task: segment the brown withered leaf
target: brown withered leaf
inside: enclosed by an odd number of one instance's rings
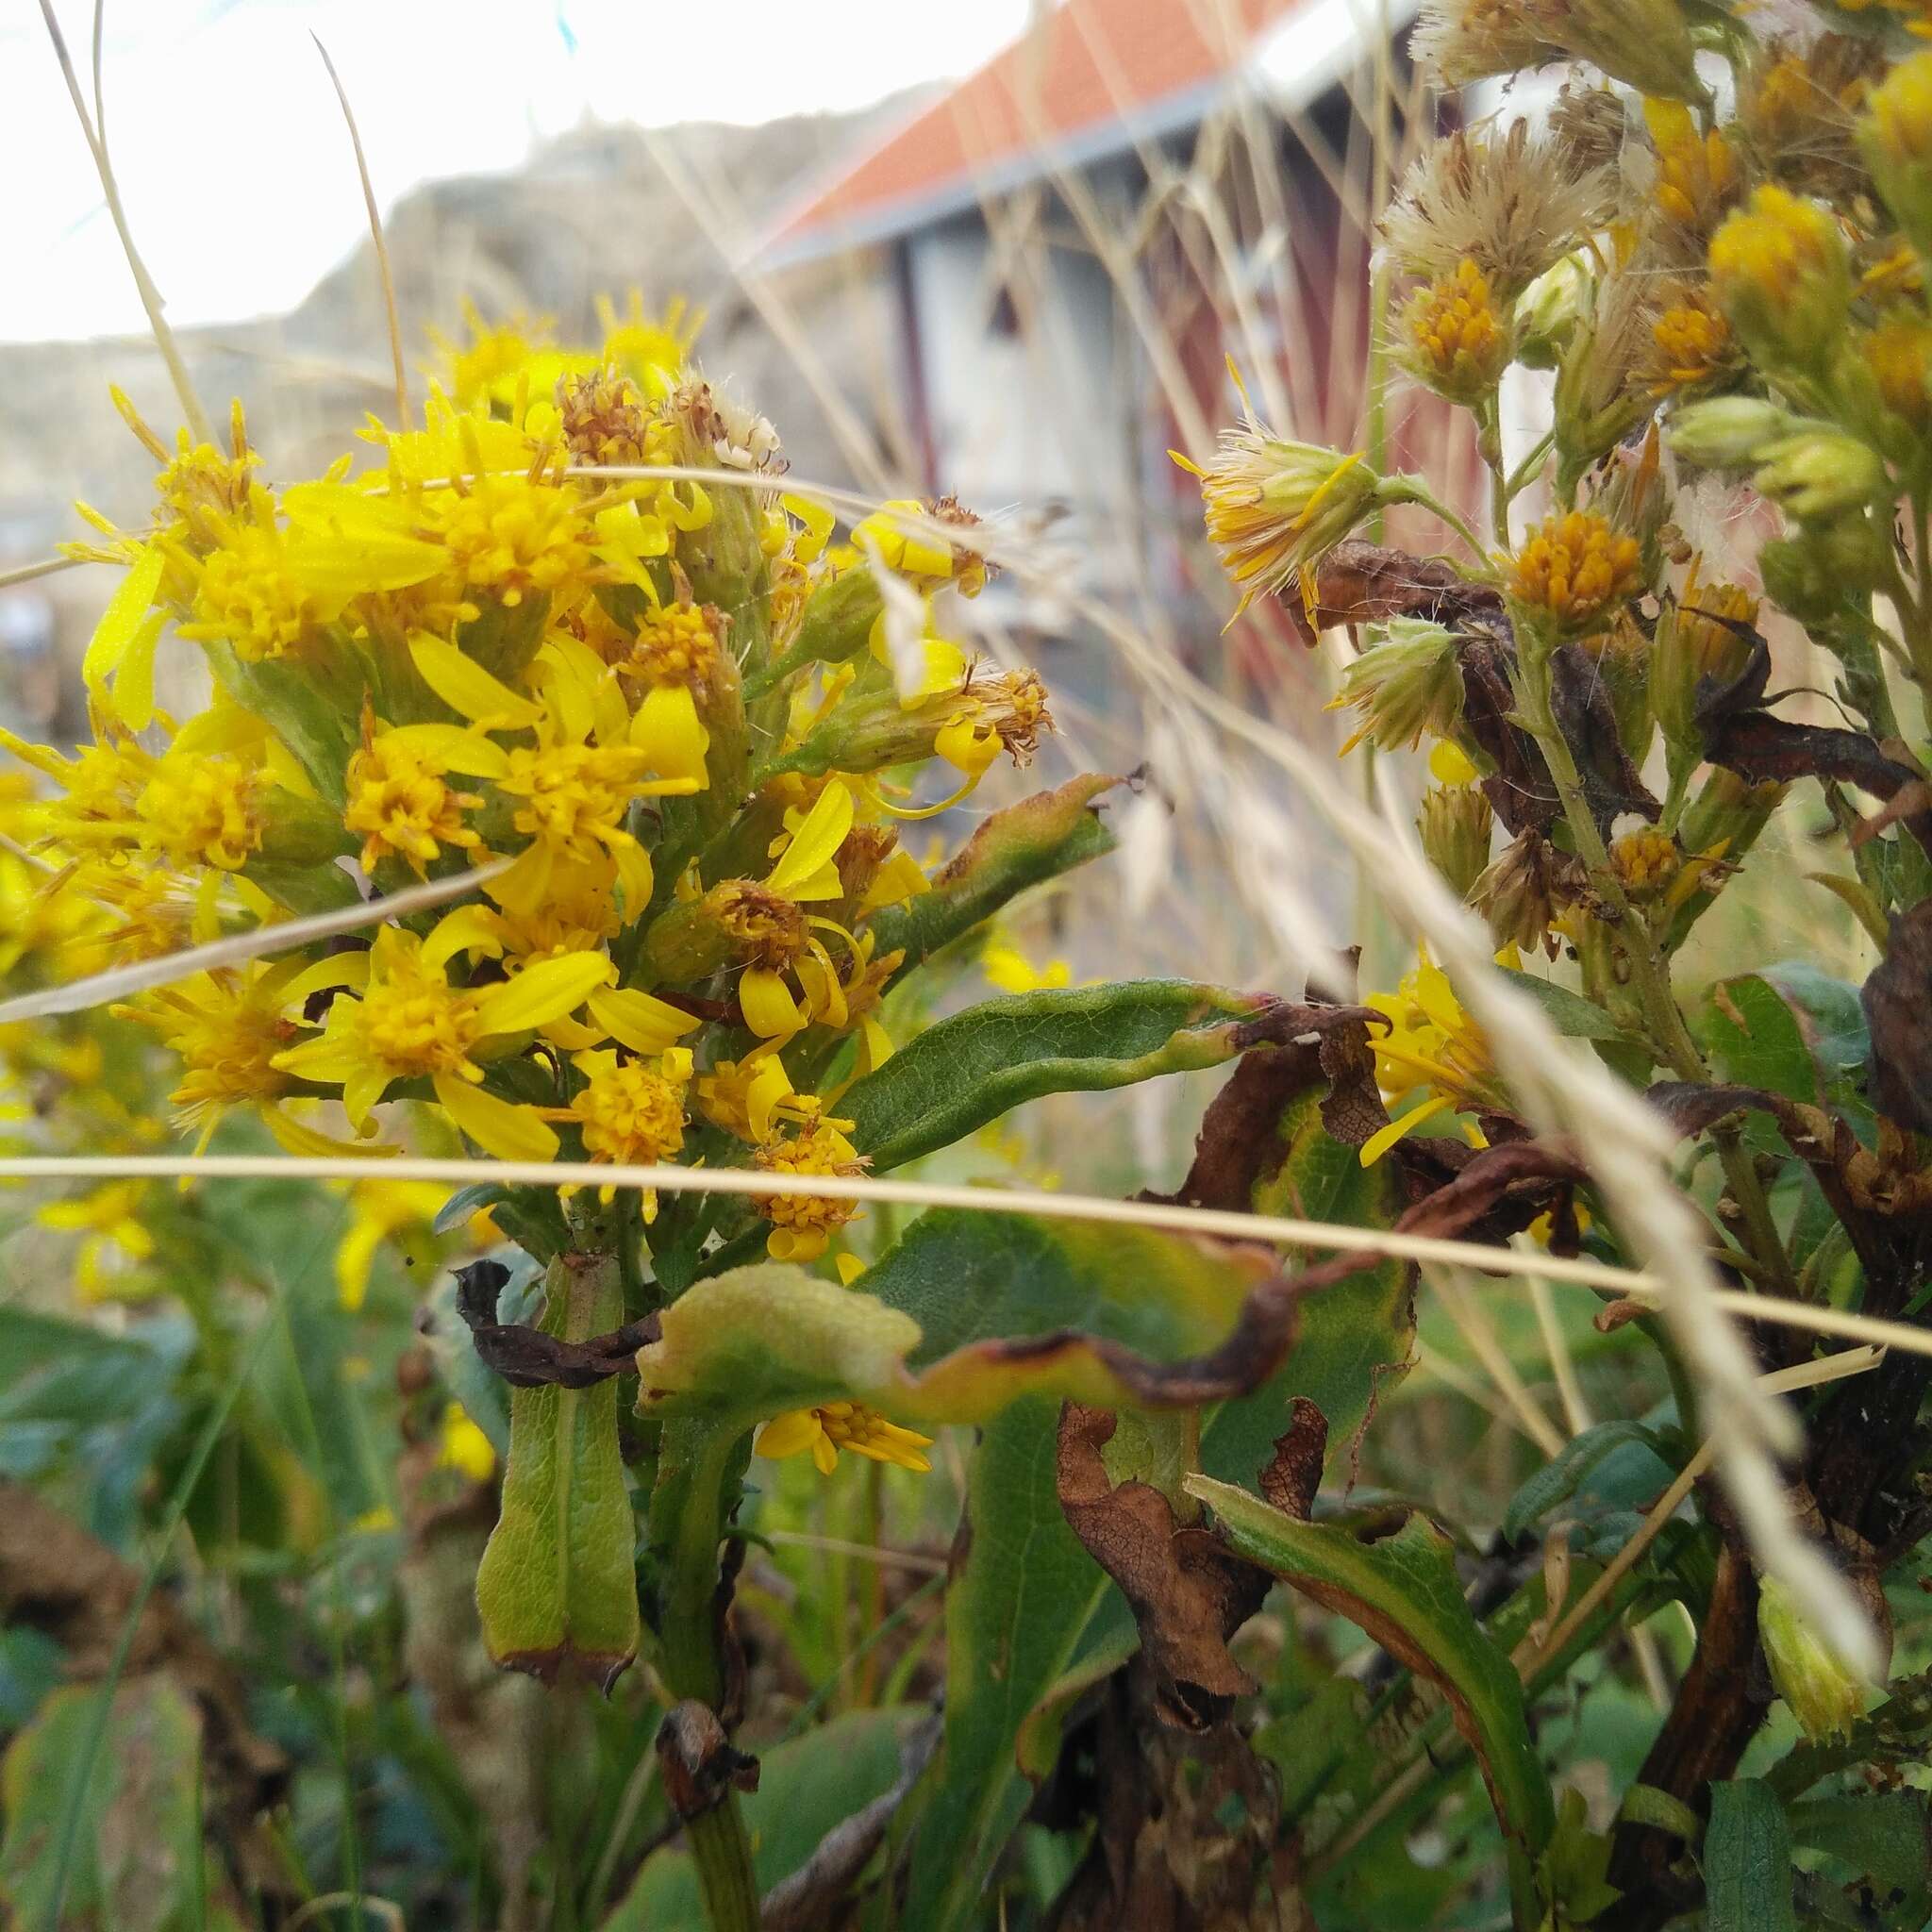
[[[1280,600],[1304,644],[1313,647],[1319,630],[1402,617],[1427,619],[1456,629],[1474,622],[1504,623],[1501,595],[1491,587],[1472,583],[1446,562],[1358,540],[1347,540],[1331,550],[1314,571],[1313,630],[1297,593],[1291,592]]]
[[[1723,686],[1707,679],[1700,685],[1695,718],[1704,737],[1707,758],[1754,782],[1787,782],[1802,777],[1830,779],[1856,786],[1889,801],[1904,797],[1905,805],[1895,814],[1928,853],[1932,853],[1932,808],[1926,804],[1925,774],[1891,756],[1869,735],[1853,730],[1799,724],[1780,718],[1767,708],[1771,658],[1765,640],[1752,631],[1752,655],[1739,676]]]
[[[530,1325],[497,1322],[498,1301],[510,1274],[503,1264],[485,1258],[457,1269],[457,1310],[470,1329],[477,1356],[491,1371],[514,1387],[534,1387],[551,1384],[578,1390],[621,1374],[636,1374],[636,1351],[659,1338],[659,1325],[655,1315],[577,1343],[561,1340]]]
[[[1544,1212],[1559,1210],[1587,1171],[1573,1152],[1548,1142],[1520,1138],[1475,1152],[1450,1179],[1435,1187],[1403,1213],[1395,1226],[1406,1233],[1494,1243],[1527,1227]],[[1425,1158],[1430,1142],[1415,1142],[1419,1157]]]
[[[1202,1731],[1224,1718],[1236,1698],[1257,1688],[1227,1651],[1227,1640],[1258,1607],[1269,1588],[1268,1575],[1234,1556],[1209,1529],[1178,1524],[1163,1492],[1139,1480],[1111,1485],[1101,1453],[1117,1427],[1112,1412],[1067,1403],[1059,1423],[1057,1482],[1062,1512],[1081,1542],[1120,1587],[1134,1613],[1153,1681],[1155,1705],[1164,1723],[1191,1731]]]
[[[1320,1106],[1324,1124],[1336,1139],[1357,1147],[1388,1122],[1374,1077],[1370,1028],[1388,1024],[1383,1015],[1362,1007],[1282,1003],[1242,1026],[1238,1033],[1243,1051],[1240,1062],[1204,1114],[1191,1167],[1174,1202],[1241,1212],[1252,1207],[1254,1190],[1276,1171],[1288,1152],[1276,1130],[1283,1112],[1293,1098],[1322,1085],[1327,1090]]]
[[[1660,817],[1660,806],[1645,786],[1623,744],[1610,694],[1595,662],[1579,645],[1569,643],[1557,647],[1551,658],[1551,702],[1557,724],[1574,758],[1587,805],[1600,832],[1607,835],[1615,819],[1633,813],[1654,823]]]
[[[1932,1133],[1932,899],[1893,920],[1884,958],[1868,977],[1859,993],[1872,1043],[1872,1097],[1879,1111],[1902,1128]]]
[[[663,1718],[655,1743],[666,1792],[680,1819],[691,1820],[723,1802],[732,1789],[754,1792],[758,1788],[759,1762],[734,1749],[716,1712],[698,1699],[686,1699],[674,1706]]]
[[[1541,750],[1531,736],[1513,721],[1516,700],[1510,681],[1515,651],[1506,628],[1485,628],[1463,636],[1458,642],[1457,658],[1464,685],[1464,723],[1495,770],[1481,784],[1496,816],[1512,835],[1545,832],[1560,813],[1560,799]]]
[[[1273,1457],[1258,1474],[1258,1489],[1264,1500],[1281,1512],[1301,1521],[1307,1520],[1320,1485],[1325,1456],[1328,1428],[1324,1413],[1311,1399],[1299,1395],[1292,1398],[1290,1428],[1274,1440]]]

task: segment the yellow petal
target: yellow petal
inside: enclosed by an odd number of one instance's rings
[[[459,774],[495,779],[507,776],[509,767],[508,753],[473,728],[443,724],[421,724],[395,727],[382,734],[382,742]]]
[[[746,969],[740,981],[740,1002],[748,1027],[762,1038],[783,1038],[801,1030],[806,1022],[780,974],[770,968]]]
[[[532,728],[543,715],[539,706],[511,690],[452,643],[421,631],[409,638],[409,652],[417,669],[432,691],[454,709],[475,724],[487,724],[493,728]]]
[[[852,827],[855,805],[850,791],[841,783],[827,783],[765,882],[774,890],[796,895],[794,889],[809,882],[830,863]]]
[[[695,1017],[651,994],[633,989],[594,990],[587,999],[591,1016],[606,1034],[632,1051],[647,1057],[659,1054],[701,1024]]]
[[[280,992],[283,1011],[299,1009],[318,991],[347,988],[360,989],[366,985],[369,975],[370,957],[367,951],[328,957],[314,962],[290,980]]]
[[[1370,1137],[1359,1149],[1359,1162],[1365,1168],[1372,1165],[1398,1142],[1426,1122],[1452,1107],[1454,1101],[1446,1096],[1438,1096],[1392,1121]]]
[[[476,1017],[484,1034],[512,1033],[535,1027],[566,1015],[583,1003],[591,991],[607,984],[612,969],[603,954],[575,953],[534,961],[502,983],[486,989],[477,999]]]
[[[458,908],[444,916],[423,942],[420,956],[425,963],[441,968],[459,953],[480,953],[491,958],[500,958],[504,949],[496,920],[484,908],[474,905]]]
[[[165,613],[154,610],[137,628],[123,656],[113,686],[112,708],[130,731],[144,731],[154,720],[154,667],[157,646],[166,621]]]
[[[145,546],[108,603],[86,651],[82,666],[84,679],[90,689],[99,692],[121,663],[146,621],[159,585],[165,559],[158,546]]]
[[[702,785],[709,783],[705,760],[708,748],[708,733],[699,718],[691,690],[681,684],[655,688],[647,692],[629,726],[629,741],[651,759],[652,768],[662,776],[692,778]]]
[[[756,1453],[762,1457],[780,1460],[811,1449],[824,1432],[816,1413],[809,1408],[783,1413],[766,1424],[757,1439]]]
[[[531,1108],[506,1101],[452,1074],[438,1074],[433,1081],[438,1100],[465,1135],[486,1152],[500,1159],[513,1161],[549,1161],[557,1156],[558,1136]]]

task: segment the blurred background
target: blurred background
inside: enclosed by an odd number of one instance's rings
[[[598,300],[702,309],[702,366],[778,425],[794,476],[888,496],[958,494],[1032,558],[961,615],[991,651],[1037,662],[1054,688],[1062,730],[1032,781],[1152,764],[1140,812],[1142,878],[1227,855],[1254,918],[1138,922],[1145,967],[1241,977],[1275,971],[1281,847],[1307,845],[1289,803],[1258,801],[1122,658],[1124,627],[1152,661],[1183,663],[1247,709],[1321,732],[1326,675],[1269,607],[1223,634],[1233,601],[1201,541],[1196,488],[1168,451],[1202,458],[1240,408],[1231,364],[1276,428],[1344,447],[1363,435],[1371,221],[1423,126],[1403,50],[1412,0],[854,0],[835,9],[749,0],[690,8],[607,0],[154,0],[106,7],[56,5],[83,88],[97,86],[127,218],[205,399],[242,398],[271,477],[311,474],[346,448],[367,410],[393,409],[384,311],[349,140],[315,40],[327,46],[358,119],[393,257],[406,349],[418,395],[476,326],[549,327],[563,343],[598,339]],[[107,591],[98,570],[37,568],[79,530],[76,497],[117,518],[140,516],[153,465],[111,410],[112,382],[170,437],[174,401],[37,6],[19,0],[0,28],[0,162],[20,192],[1,210],[0,722],[62,742],[85,731],[75,668]],[[1427,399],[1396,398],[1385,427],[1391,458],[1454,476],[1466,460]],[[1303,887],[1341,936],[1351,889],[1320,865]]]

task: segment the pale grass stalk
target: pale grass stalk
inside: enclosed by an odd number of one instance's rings
[[[196,442],[213,443],[215,434],[196,393],[175,338],[165,319],[163,299],[150,275],[133,240],[105,142],[104,106],[99,124],[89,110],[50,0],[40,0],[43,20],[103,189],[106,204],[130,269],[158,349],[168,371],[187,425]],[[103,0],[96,0],[94,19],[96,102],[100,102],[98,51],[100,46]]]
[[[1346,1224],[1045,1191],[891,1180],[868,1175],[786,1174],[783,1191],[788,1194],[1106,1223],[1304,1247],[1522,1273],[1537,1270],[1627,1295],[1642,1290],[1645,1277],[1588,1258],[1528,1257],[1513,1250]],[[182,1153],[146,1156],[27,1156],[0,1158],[0,1178],[25,1179],[158,1177],[222,1178],[419,1179],[462,1186],[479,1183],[545,1187],[595,1185],[631,1190],[769,1195],[774,1187],[770,1174],[758,1169],[443,1158],[407,1155],[347,1157],[194,1155]]]
[[[385,305],[392,365],[397,428],[401,432],[408,427],[409,408],[403,344],[391,263],[364,149],[351,104],[332,58],[318,35],[310,33],[337,95],[351,140],[370,228],[377,273]]]
[[[1561,1330],[1548,1282],[1533,1275],[1528,1282],[1531,1301],[1570,1432],[1574,1437],[1591,1426],[1593,1418],[1580,1388],[1569,1344]]]
[[[1538,1407],[1500,1344],[1485,1315],[1467,1292],[1454,1269],[1425,1265],[1423,1271],[1446,1313],[1499,1391],[1528,1438],[1546,1457],[1556,1457],[1565,1446],[1566,1440]]]
[[[39,579],[78,566],[89,559],[64,556],[42,559],[0,572],[0,590]]]
[[[0,1024],[74,1012],[108,1004],[204,972],[234,966],[337,935],[385,923],[466,896],[508,868],[514,859],[507,858],[469,871],[342,908],[265,925],[153,958],[113,968],[78,979],[0,1002]]]
[[[1479,1380],[1443,1356],[1417,1341],[1412,1347],[1408,1364],[1415,1372],[1431,1377],[1487,1414],[1494,1422],[1512,1430],[1534,1443],[1535,1439],[1521,1417]]]
[[[758,1534],[765,1541],[775,1544],[851,1557],[879,1567],[903,1569],[928,1575],[944,1575],[948,1569],[943,1559],[910,1552],[895,1550],[877,1545],[804,1532],[761,1528]]]

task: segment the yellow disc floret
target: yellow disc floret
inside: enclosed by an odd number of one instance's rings
[[[1572,634],[1591,629],[1615,605],[1640,589],[1640,546],[1634,538],[1618,534],[1601,515],[1590,510],[1551,516],[1526,539],[1511,562],[1509,587],[1514,599],[1536,618]]]
[[[480,845],[480,836],[463,825],[463,811],[482,806],[481,795],[454,790],[445,782],[445,768],[425,746],[421,736],[406,729],[375,733],[365,714],[363,747],[350,758],[346,775],[345,829],[364,836],[361,861],[366,871],[390,856],[404,858],[419,874],[440,857],[443,845],[468,849]]]
[[[832,1232],[858,1215],[858,1203],[827,1196],[774,1194],[753,1197],[754,1209],[774,1224],[767,1246],[774,1258],[808,1262],[824,1254]],[[831,1122],[820,1118],[789,1139],[767,1141],[757,1150],[757,1165],[774,1174],[852,1174],[861,1173],[865,1164],[854,1146]]]
[[[1411,296],[1405,316],[1408,364],[1420,378],[1439,393],[1455,400],[1472,400],[1487,392],[1498,380],[1509,356],[1509,337],[1491,299],[1489,281],[1474,259],[1464,257],[1454,273],[1424,288]]]
[[[202,864],[225,871],[239,871],[262,842],[265,821],[262,804],[263,779],[258,771],[232,755],[192,756],[172,751],[155,762],[136,807],[148,844],[175,865]]]

